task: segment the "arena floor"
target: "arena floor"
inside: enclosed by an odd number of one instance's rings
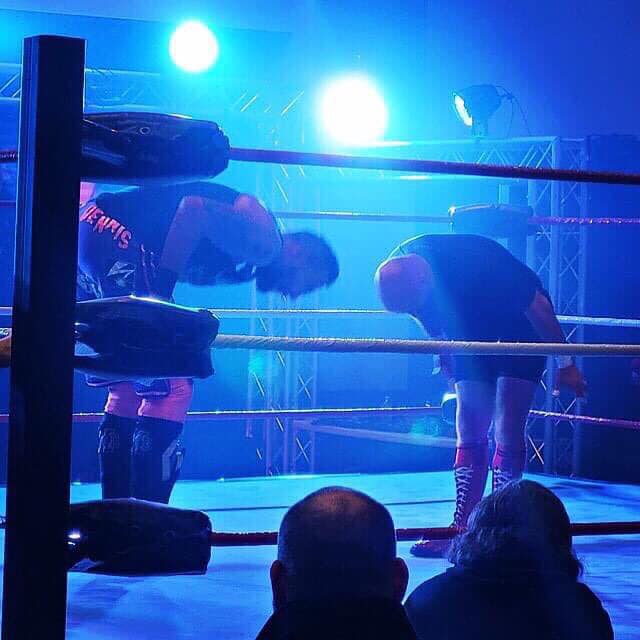
[[[276,551],[273,547],[215,549],[207,575],[146,578],[125,578],[72,573],[69,578],[69,609],[67,637],[74,640],[186,639],[247,640],[253,639],[270,613],[271,600],[267,571]],[[388,505],[398,527],[448,525],[454,494],[452,473],[309,476],[206,482],[183,482],[177,486],[172,503],[176,506],[207,510],[217,530],[276,530],[286,507],[315,489],[329,485],[342,485],[365,491]],[[611,616],[618,640],[630,640],[638,637],[640,625],[640,536],[577,537],[576,549],[585,566],[585,580],[602,599]],[[564,501],[573,521],[634,520],[640,516],[640,486],[618,485],[543,477],[535,477],[556,492]],[[414,559],[409,554],[409,543],[401,543],[399,552],[408,562],[410,570],[410,589],[447,567],[446,561]],[[97,485],[81,485],[72,488],[73,501],[98,498]],[[4,504],[4,492],[2,488],[0,498]]]

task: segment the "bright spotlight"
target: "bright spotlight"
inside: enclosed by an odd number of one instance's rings
[[[206,71],[216,62],[219,52],[218,42],[212,31],[204,23],[194,20],[184,22],[178,26],[170,38],[169,49],[172,60],[180,68],[187,72],[196,73]]]
[[[474,136],[487,136],[489,119],[498,109],[505,98],[513,97],[505,91],[501,94],[495,85],[475,85],[454,93],[454,107],[461,121],[467,126],[471,127]]]
[[[373,82],[364,76],[358,75],[349,75],[334,80],[326,87],[321,97],[319,111],[319,117],[325,132],[336,142],[347,145],[364,145],[376,142],[383,136],[386,130],[388,119],[387,107],[382,96]]]

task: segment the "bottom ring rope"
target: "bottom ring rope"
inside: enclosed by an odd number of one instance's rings
[[[277,544],[277,532],[248,532],[244,533],[226,532],[212,532],[209,537],[211,546],[219,547],[256,546],[267,546]],[[640,521],[626,521],[621,522],[599,522],[571,523],[571,536],[622,535],[629,535],[640,534]],[[405,528],[396,530],[396,540],[401,541],[412,541],[424,538],[434,540],[445,540],[453,538],[460,532],[456,529],[451,527],[440,527],[438,528]]]
[[[202,411],[190,412],[186,415],[189,422],[250,420],[271,419],[290,419],[313,420],[325,417],[342,417],[349,418],[383,416],[431,416],[438,417],[442,415],[442,408],[438,406],[416,406],[412,407],[383,407],[349,408],[299,409],[286,409]],[[534,418],[547,418],[603,426],[616,427],[640,430],[640,421],[589,416],[537,410],[533,410],[528,414]],[[90,413],[77,413],[73,415],[74,422],[82,423],[94,423],[100,421],[104,415],[101,411]],[[0,414],[0,423],[6,423],[9,419],[9,414]]]

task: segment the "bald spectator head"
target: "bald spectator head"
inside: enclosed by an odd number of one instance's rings
[[[355,598],[386,598],[401,603],[409,580],[406,564],[396,556],[396,541],[393,521],[385,507],[365,494],[347,488],[329,487],[311,494],[290,508],[283,519],[278,536],[278,559],[270,567],[275,609],[292,602]]]

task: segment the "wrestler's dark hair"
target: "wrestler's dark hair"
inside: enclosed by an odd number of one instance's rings
[[[285,235],[292,240],[302,248],[311,264],[321,264],[327,270],[327,277],[326,286],[333,284],[337,279],[340,272],[338,260],[332,248],[324,238],[312,232],[303,231],[288,233]]]
[[[341,595],[353,597],[387,596],[392,582],[393,563],[396,556],[396,538],[393,520],[385,507],[366,494],[343,487],[327,487],[310,494],[289,509],[282,520],[278,536],[278,559],[287,568],[289,600],[314,600]]]
[[[471,513],[467,530],[453,541],[448,553],[448,559],[457,566],[474,569],[487,570],[498,573],[502,571],[512,573],[525,572],[541,576],[559,574],[576,580],[582,573],[582,565],[573,552],[569,517],[561,501],[553,492],[536,482],[525,480],[518,480],[507,484],[482,500]]]

